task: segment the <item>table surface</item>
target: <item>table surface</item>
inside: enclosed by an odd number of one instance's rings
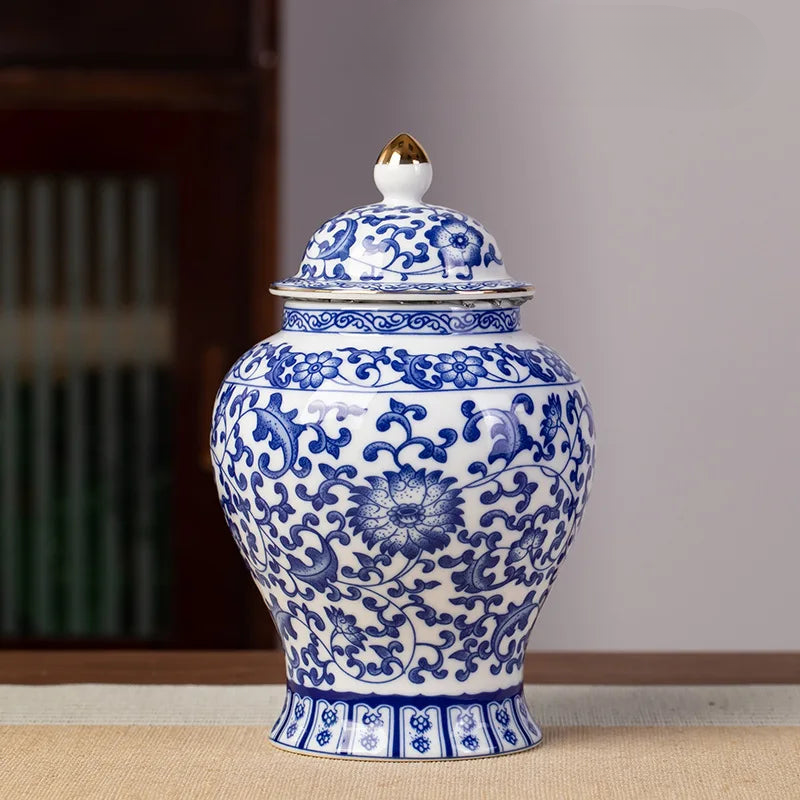
[[[102,800],[213,800],[340,800],[527,800],[558,800],[591,797],[625,800],[796,800],[800,795],[800,686],[529,686],[526,693],[545,738],[536,749],[502,757],[441,762],[375,762],[313,758],[279,750],[268,743],[269,725],[279,710],[283,694],[282,686],[118,684],[0,685],[0,796],[5,800]]]
[[[311,758],[281,751],[268,744],[269,727],[282,702],[283,686],[284,674],[282,653],[273,651],[83,651],[0,651],[0,721],[0,798],[12,800],[38,800],[46,796],[67,800],[167,800],[174,798],[245,800],[371,799],[506,800],[606,797],[622,800],[690,798],[694,800],[797,800],[800,783],[800,686],[780,685],[800,683],[800,653],[712,653],[531,653],[526,660],[527,695],[545,736],[541,747],[510,756],[453,762],[369,762]],[[564,684],[694,684],[762,683],[767,686],[701,686],[559,685]]]
[[[215,726],[238,725],[269,726],[279,716],[286,692],[282,685],[177,685],[101,684],[16,685],[0,684],[0,725],[194,725]],[[535,719],[542,728],[573,726],[606,727],[623,726],[797,726],[800,737],[800,685],[726,686],[602,686],[549,684],[526,686],[525,694]]]

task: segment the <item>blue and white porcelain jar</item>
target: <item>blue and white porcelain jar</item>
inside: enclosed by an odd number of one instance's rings
[[[288,682],[285,706],[271,733],[275,745],[307,754],[366,759],[445,759],[502,754],[534,747],[542,738],[522,695],[522,666],[529,634],[582,519],[592,480],[595,447],[591,407],[579,379],[561,356],[519,328],[520,304],[534,295],[532,287],[508,277],[496,241],[475,218],[421,201],[433,175],[426,154],[413,138],[403,133],[386,146],[374,170],[384,201],[342,213],[323,225],[310,239],[299,274],[272,287],[272,292],[286,298],[282,330],[249,350],[232,368],[218,391],[210,445],[221,503],[236,542],[276,623],[286,655]]]

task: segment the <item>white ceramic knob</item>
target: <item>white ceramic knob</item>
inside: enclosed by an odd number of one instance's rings
[[[432,179],[432,168],[425,150],[414,137],[407,133],[401,133],[393,138],[382,150],[374,167],[374,182],[383,196],[383,203],[391,205],[417,205],[422,202],[422,197],[430,186]]]

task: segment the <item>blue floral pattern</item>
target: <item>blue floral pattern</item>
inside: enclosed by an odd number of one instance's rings
[[[506,564],[513,564],[527,557],[535,564],[536,560],[541,554],[541,548],[547,536],[547,530],[534,527],[525,531],[522,536],[510,549],[506,557]]]
[[[469,711],[462,711],[456,715],[456,725],[460,728],[462,732],[468,732],[472,730],[476,727],[476,722],[473,713]]]
[[[338,716],[335,710],[328,708],[322,713],[322,717],[323,724],[327,727],[334,725],[338,720]]]
[[[438,224],[427,231],[424,236],[439,253],[439,257],[445,273],[455,267],[474,267],[481,263],[482,249],[484,238],[478,229],[470,225],[465,221],[452,215],[445,215]]]
[[[367,712],[362,717],[362,724],[368,727],[383,727],[384,723],[382,716],[378,713],[372,712]]]
[[[487,376],[487,371],[480,356],[467,356],[463,351],[457,350],[451,354],[445,353],[439,354],[439,363],[435,364],[434,368],[444,382],[454,384],[457,388],[472,387],[477,385],[478,379]]]
[[[546,366],[556,375],[563,379],[568,381],[573,379],[574,375],[572,370],[566,362],[553,350],[545,346],[541,346],[539,354]]]
[[[356,624],[356,619],[354,615],[345,614],[341,609],[326,608],[325,610],[328,618],[333,626],[334,636],[341,635],[349,642],[351,646],[357,650],[363,649],[363,643],[366,638],[366,634]]]
[[[323,747],[329,743],[332,736],[331,732],[327,729],[323,729],[317,734],[316,739],[318,744]]]
[[[381,551],[391,556],[399,552],[411,559],[422,551],[433,552],[448,544],[452,532],[463,523],[463,515],[459,507],[464,502],[456,489],[450,489],[456,478],[442,478],[441,469],[426,473],[425,469],[416,470],[404,464],[398,472],[387,472],[380,476],[366,476],[367,486],[355,486],[350,497],[356,505],[348,511],[354,532],[361,535],[368,548],[378,543]]]
[[[546,403],[543,408],[543,419],[540,428],[540,432],[546,445],[553,440],[561,425],[561,400],[556,394],[550,394]]]
[[[377,203],[348,210],[327,221],[310,239],[298,275],[278,283],[277,288],[318,288],[333,289],[356,288],[386,291],[388,286],[402,287],[407,291],[438,291],[443,284],[425,278],[439,275],[463,289],[467,283],[479,290],[502,282],[510,288],[528,289],[526,285],[510,280],[500,268],[504,264],[496,242],[480,222],[462,213],[447,208],[424,204],[412,206]]]
[[[430,738],[420,735],[415,737],[411,740],[411,744],[414,749],[421,754],[427,753],[430,748]]]
[[[521,667],[526,638],[581,519],[591,483],[594,453],[591,409],[580,386],[559,388],[562,422],[550,436],[554,391],[517,393],[508,406],[484,407],[463,398],[455,408],[461,419],[441,408],[437,417],[452,420],[453,427],[429,429],[427,408],[378,394],[367,409],[314,399],[300,416],[284,394],[232,382],[221,389],[212,437],[214,460],[224,510],[239,547],[263,593],[283,639],[291,678],[308,685],[331,685],[339,672],[366,684],[404,679],[417,684],[450,676],[462,682],[479,669],[512,674]],[[449,472],[451,449],[467,447]],[[532,436],[546,423],[546,436]],[[435,602],[426,598],[438,586]]]
[[[414,714],[410,719],[409,723],[413,729],[419,733],[425,733],[431,728],[432,724],[429,715],[426,713]]]
[[[491,388],[514,386],[567,385],[577,381],[570,367],[541,342],[536,347],[524,349],[500,342],[483,345],[471,345],[449,352],[413,352],[406,348],[387,345],[377,348],[344,346],[317,354],[301,351],[288,343],[263,342],[252,349],[236,362],[226,379],[229,383],[242,382],[248,385],[305,391],[326,391],[371,392],[377,389],[400,388],[425,391],[438,391]]]
[[[302,389],[317,388],[327,379],[335,379],[339,373],[338,368],[343,359],[333,356],[329,350],[321,353],[308,353],[297,363],[293,365],[293,378]]]

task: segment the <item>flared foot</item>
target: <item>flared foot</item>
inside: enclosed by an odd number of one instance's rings
[[[363,695],[320,690],[289,684],[283,709],[271,732],[271,741],[279,747],[310,755],[340,758],[377,759],[434,759],[471,758],[506,754],[534,747],[541,741],[541,732],[531,718],[520,686],[495,692],[446,696]]]

